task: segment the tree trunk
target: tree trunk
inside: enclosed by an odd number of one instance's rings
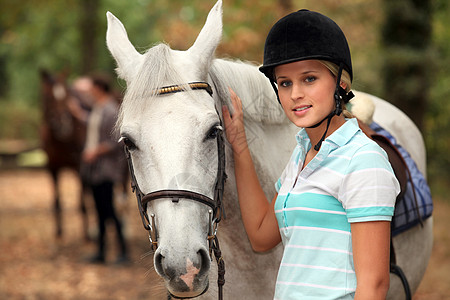
[[[384,0],[386,16],[385,24],[382,29],[382,42],[385,52],[385,58],[382,76],[384,83],[385,98],[407,114],[415,123],[422,132],[424,128],[424,115],[427,107],[428,97],[430,86],[430,68],[433,64],[432,56],[430,55],[431,33],[431,0]]]
[[[80,16],[81,16],[79,25],[80,27],[80,39],[81,43],[80,47],[81,51],[81,61],[80,70],[81,74],[85,74],[95,69],[98,58],[98,54],[97,41],[96,37],[98,36],[99,21],[97,15],[98,10],[99,6],[99,0],[80,0]]]

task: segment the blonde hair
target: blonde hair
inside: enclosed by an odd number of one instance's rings
[[[336,64],[328,61],[323,60],[319,60],[319,62],[323,65],[332,73],[334,77],[337,77],[339,69],[339,68]],[[346,87],[345,86],[345,91],[348,93],[351,89],[351,84],[352,84],[350,76],[348,72],[344,69],[342,71],[341,78],[341,82],[345,83]],[[346,105],[342,102],[341,104],[343,109],[343,113],[344,117],[348,118],[352,118],[354,117],[351,113],[351,112],[346,109]]]

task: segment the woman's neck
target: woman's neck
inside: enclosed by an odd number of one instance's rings
[[[314,128],[305,128],[306,132],[307,133],[313,147],[311,147],[310,151],[313,151],[317,153],[318,151],[314,150],[314,146],[317,145],[325,132],[327,127],[327,121],[329,120],[324,120],[318,127]],[[325,137],[326,138],[329,136],[339,128],[345,123],[345,117],[341,114],[340,116],[336,116],[336,115],[331,118],[331,121]]]

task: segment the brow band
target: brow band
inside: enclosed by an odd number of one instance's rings
[[[162,95],[171,93],[175,93],[179,92],[186,91],[185,86],[186,85],[171,85],[173,86],[168,86],[160,88],[161,89],[156,90],[156,94],[158,95]],[[205,90],[212,96],[213,92],[211,87],[208,83],[204,82],[194,82],[192,83],[188,83],[187,86],[188,86],[193,90],[197,90],[201,89]]]

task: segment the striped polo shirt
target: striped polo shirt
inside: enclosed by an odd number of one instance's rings
[[[400,189],[386,154],[377,144],[365,136],[359,128],[355,119],[349,119],[325,140],[316,156],[302,169],[306,154],[311,147],[311,143],[304,129],[296,135],[297,145],[286,167],[276,185],[278,195],[275,205],[275,211],[284,247],[284,252],[276,284],[275,299],[353,299],[356,288],[356,277],[353,263],[352,242],[350,223],[382,220],[390,221],[394,211],[395,200]]]

